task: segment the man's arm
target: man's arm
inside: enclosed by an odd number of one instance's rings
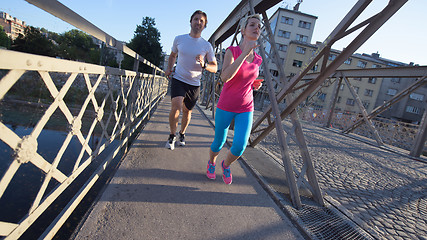
[[[216,73],[217,71],[217,63],[215,59],[214,61],[210,62],[209,61],[206,65],[205,71],[206,70],[212,73]]]
[[[167,68],[165,72],[166,77],[169,77],[171,75],[172,71],[172,69],[176,61],[177,55],[177,53],[175,53],[172,51],[169,57],[168,62]]]
[[[201,55],[198,55],[195,60],[199,62],[201,67],[206,70],[210,72],[215,73],[217,70],[217,63],[215,57],[214,60],[211,62],[205,62],[205,57]]]

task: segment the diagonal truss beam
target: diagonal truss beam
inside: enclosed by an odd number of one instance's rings
[[[375,128],[373,124],[369,118],[368,120],[368,115],[366,110],[360,98],[353,87],[349,80],[348,80],[346,76],[342,75],[342,77],[347,85],[358,106],[361,111],[364,121],[367,123],[368,127],[371,131],[378,145],[380,146],[384,145],[384,144],[378,132]]]

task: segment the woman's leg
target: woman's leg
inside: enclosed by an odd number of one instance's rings
[[[253,112],[245,112],[243,113],[239,113],[235,115],[234,135],[232,147],[230,149],[224,162],[224,167],[228,167],[236,160],[241,156],[246,148],[252,126],[253,116]]]
[[[211,163],[215,165],[216,159],[226,140],[229,127],[231,122],[234,117],[235,113],[225,111],[217,108],[215,116],[215,135],[213,143],[211,145],[209,154]]]

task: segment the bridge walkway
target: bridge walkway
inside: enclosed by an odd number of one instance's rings
[[[168,116],[170,105],[170,99],[168,95],[162,101],[147,125],[137,138],[112,179],[76,234],[75,239],[304,239],[296,227],[276,204],[260,184],[257,179],[242,162],[238,161],[232,165],[233,182],[230,186],[222,182],[222,169],[217,169],[217,180],[208,180],[205,174],[209,147],[214,136],[214,130],[201,110],[195,107],[191,122],[186,135],[186,147],[176,147],[173,151],[163,148],[169,133]],[[225,156],[226,149],[220,152],[219,160]],[[258,154],[251,154],[255,159]]]

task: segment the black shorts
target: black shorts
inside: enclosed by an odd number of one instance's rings
[[[198,99],[200,92],[200,88],[199,86],[195,86],[185,83],[174,78],[172,78],[171,85],[171,100],[175,97],[180,96],[184,97],[184,103],[187,108],[187,109],[192,110],[194,107]]]

